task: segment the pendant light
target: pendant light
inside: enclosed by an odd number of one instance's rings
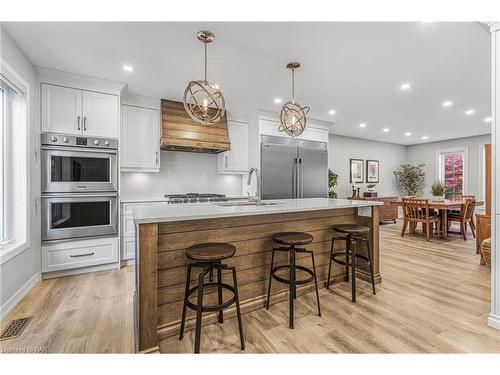
[[[295,69],[300,68],[300,63],[296,62],[290,62],[286,67],[291,70],[292,78],[292,100],[283,105],[280,112],[280,125],[277,131],[283,131],[290,136],[295,137],[303,133],[306,126],[306,115],[310,109],[309,107],[303,107],[295,101],[294,90],[294,77]]]
[[[206,125],[212,125],[220,121],[225,116],[225,103],[223,95],[218,85],[212,83],[207,80],[207,44],[213,42],[215,38],[213,33],[206,30],[202,30],[197,33],[197,37],[204,45],[205,57],[204,74],[205,72],[204,80],[190,81],[184,92],[183,101],[184,107],[189,116],[196,122]]]

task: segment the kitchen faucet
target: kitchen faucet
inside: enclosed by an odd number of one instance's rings
[[[261,178],[259,170],[255,167],[252,167],[249,171],[248,175],[247,184],[247,186],[251,184],[253,172],[255,172],[257,183],[256,196],[252,199],[256,201],[256,204],[259,205],[261,204]],[[249,195],[249,199],[251,199],[250,196]]]

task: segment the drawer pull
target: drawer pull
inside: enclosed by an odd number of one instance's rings
[[[70,255],[70,257],[74,258],[87,256],[91,256],[95,254],[96,253],[92,252],[90,253],[80,254],[74,255]]]

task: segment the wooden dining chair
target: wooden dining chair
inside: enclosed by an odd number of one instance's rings
[[[462,235],[464,240],[467,241],[467,225],[469,225],[474,238],[476,237],[475,232],[476,228],[474,220],[474,213],[476,204],[476,200],[468,198],[469,199],[465,199],[465,204],[460,211],[459,214],[448,214],[448,226],[450,226],[452,222],[458,222],[460,225],[460,232]]]
[[[429,241],[431,228],[434,232],[434,228],[436,228],[438,239],[440,238],[441,232],[440,219],[439,215],[435,215],[433,211],[430,210],[428,201],[427,199],[411,198],[402,198],[403,216],[403,225],[401,235],[403,237],[408,225],[416,226],[418,223],[422,223],[423,231],[426,235],[427,241]]]

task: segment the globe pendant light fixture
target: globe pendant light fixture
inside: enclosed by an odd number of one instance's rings
[[[205,57],[204,74],[205,72],[204,80],[190,81],[184,92],[183,101],[184,107],[189,116],[196,122],[206,125],[211,125],[220,121],[225,116],[225,103],[223,95],[219,89],[218,85],[212,83],[207,80],[207,44],[213,42],[215,38],[213,33],[206,30],[202,30],[197,33],[197,37],[204,45]]]
[[[283,131],[290,136],[295,137],[303,133],[306,126],[306,115],[310,109],[309,107],[303,107],[295,101],[294,92],[294,70],[300,67],[300,63],[296,62],[290,62],[286,67],[291,70],[292,76],[292,100],[284,104],[280,112],[280,125],[277,131]]]

